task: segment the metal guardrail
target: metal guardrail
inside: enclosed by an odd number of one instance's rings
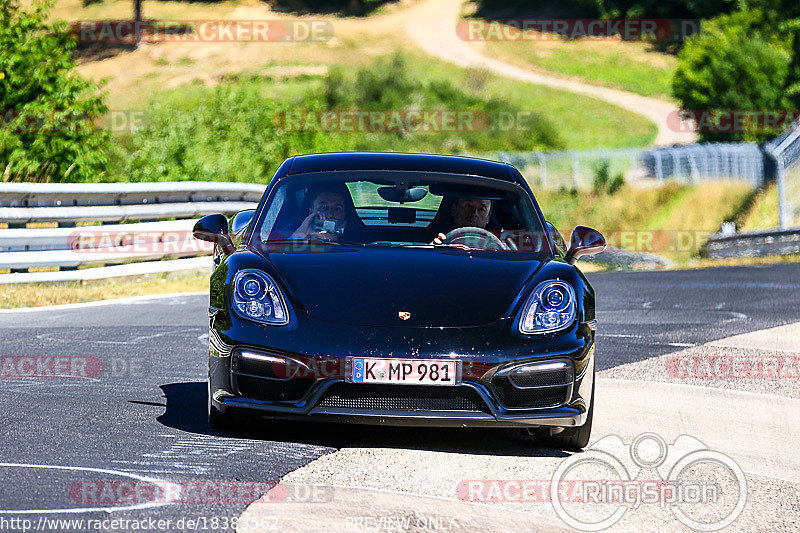
[[[800,253],[800,228],[729,234],[718,234],[710,236],[705,247],[705,252],[709,258],[759,257],[774,255],[790,255]]]
[[[255,208],[265,189],[265,185],[204,182],[179,182],[173,183],[38,184],[24,183],[0,184],[0,222],[8,225],[8,229],[0,229],[0,270],[11,270],[10,274],[0,274],[0,283],[91,279],[190,269],[196,269],[202,259],[185,259],[210,254],[210,246],[194,239],[190,233],[197,217],[213,213],[233,214],[242,210]],[[59,227],[27,227],[32,223],[36,226],[46,222]],[[52,272],[30,272],[44,268],[58,268]]]
[[[72,225],[78,222],[119,222],[131,220],[155,220],[173,218],[194,218],[209,214],[221,212],[232,213],[253,207],[254,202],[238,202],[195,202],[160,204],[118,205],[103,206],[101,205],[62,207],[20,207],[0,208],[0,222],[4,222],[10,225],[17,225],[35,222],[57,222],[61,224]]]
[[[6,183],[0,187],[0,207],[42,207],[152,204],[198,202],[225,202],[234,201],[259,202],[265,189],[265,185],[222,182],[205,182],[187,181],[182,182],[128,183],[66,184]]]

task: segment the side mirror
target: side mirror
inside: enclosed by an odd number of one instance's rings
[[[198,239],[214,243],[219,244],[225,253],[232,253],[234,250],[233,242],[228,232],[228,220],[223,214],[212,214],[204,217],[197,221],[193,229],[193,236]]]
[[[593,255],[604,251],[606,247],[606,243],[604,238],[597,230],[582,226],[577,226],[573,231],[571,238],[571,245],[564,259],[570,264],[575,264],[578,258],[584,255]]]

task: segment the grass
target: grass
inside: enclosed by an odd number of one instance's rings
[[[482,71],[454,67],[448,63],[419,56],[414,63],[418,75],[431,79],[449,78],[460,84],[472,85],[485,93],[505,99],[525,110],[537,113],[557,127],[567,149],[585,149],[600,146],[608,148],[646,146],[651,144],[657,133],[657,126],[642,116],[604,102],[563,91],[512,80]]]
[[[779,205],[776,185],[773,183],[760,191],[754,199],[752,207],[735,221],[738,231],[755,231],[768,229],[777,227],[779,224]]]
[[[505,100],[523,112],[533,112],[555,126],[564,148],[579,149],[601,146],[610,147],[645,146],[651,143],[657,132],[656,126],[644,117],[609,104],[566,92],[510,80],[481,71],[456,67],[447,63],[421,55],[409,55],[410,74],[424,82],[447,80],[457,86],[466,88],[484,98],[495,97]],[[237,75],[227,75],[216,83],[246,83],[258,86],[259,93],[267,98],[282,102],[297,102],[304,94],[317,93],[323,89],[323,75],[282,76],[274,63]],[[167,108],[188,112],[207,101],[207,88],[203,85],[190,83],[167,89],[153,89],[148,98],[166,104]],[[386,149],[391,151],[396,144],[393,134],[385,134]],[[524,115],[517,122],[524,136],[526,126]],[[508,150],[508,147],[498,146],[497,150]],[[172,69],[173,62],[163,69]],[[444,146],[436,151],[446,151]],[[310,69],[313,65],[305,65]]]
[[[545,217],[559,229],[568,241],[573,226],[582,225],[596,228],[607,236],[610,246],[636,251],[653,252],[668,258],[678,266],[686,264],[698,257],[698,253],[709,234],[718,231],[723,222],[735,219],[750,202],[754,191],[744,184],[725,182],[710,182],[694,186],[669,183],[662,186],[643,188],[632,185],[625,185],[613,195],[603,192],[537,191],[536,195]]]
[[[620,89],[651,97],[671,99],[671,80],[678,61],[673,54],[659,50],[647,42],[612,39],[584,39],[566,40],[558,36],[532,31],[527,33],[525,40],[505,40],[475,41],[475,46],[488,55],[514,65],[608,87]],[[540,20],[555,19],[585,19],[599,17],[598,13],[584,5],[556,0],[539,0],[535,2],[512,1],[481,8],[476,4],[467,4],[463,12],[467,21],[483,20],[487,22],[508,18]]]
[[[779,214],[778,185],[774,181],[757,194],[753,201],[752,207],[735,220],[738,231],[756,231],[776,228],[780,225]],[[785,182],[786,197],[790,213],[788,224],[791,228],[800,224],[800,167],[796,167],[789,170],[786,174]]]
[[[0,285],[0,309],[35,307],[104,300],[135,296],[204,291],[208,291],[209,277],[205,274],[157,274],[128,278],[67,282],[16,284]]]
[[[528,41],[491,41],[486,43],[485,50],[488,54],[511,64],[540,71],[545,71],[594,84],[624,90],[645,96],[669,99],[671,94],[671,80],[677,61],[674,56],[654,50],[649,45],[639,42],[605,41],[543,39]]]
[[[405,25],[404,10],[408,6],[390,4],[374,15],[362,19],[324,16],[334,24],[334,37],[326,42],[265,43],[163,43],[142,45],[139,50],[122,52],[105,60],[84,62],[79,68],[80,74],[97,79],[106,78],[107,101],[112,110],[142,110],[154,98],[165,98],[178,103],[177,109],[184,109],[196,103],[202,88],[250,76],[263,79],[264,96],[292,101],[305,92],[318,89],[321,83],[319,71],[335,65],[350,69],[368,65],[377,58],[401,49],[414,58],[414,70],[423,79],[448,79],[509,101],[521,109],[535,112],[555,125],[562,133],[566,148],[577,149],[596,147],[644,146],[651,143],[657,133],[657,127],[644,117],[591,98],[457,67],[422,54],[400,30]],[[236,2],[201,3],[157,2],[145,6],[145,18],[168,19],[267,19],[298,18],[294,15],[271,11],[268,5],[252,0],[243,0]],[[112,0],[82,8],[79,0],[59,0],[53,18],[71,19],[109,19],[130,17],[130,2]],[[317,75],[299,74],[304,69]]]

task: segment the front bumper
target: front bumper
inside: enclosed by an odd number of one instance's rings
[[[270,419],[301,420],[310,421],[399,426],[458,427],[478,427],[531,428],[544,426],[571,427],[583,425],[586,420],[588,405],[578,405],[544,409],[516,414],[500,413],[495,408],[491,413],[481,412],[426,410],[392,410],[319,407],[304,409],[277,405],[273,403],[239,397],[231,397],[218,402],[214,400],[214,406],[224,412],[246,412]],[[492,408],[492,403],[487,402],[488,407]]]
[[[245,372],[236,363],[237,351],[248,349],[300,359],[310,356],[287,350],[286,346],[294,346],[292,330],[276,330],[267,343],[254,345],[252,331],[243,336],[238,329],[215,330],[212,323],[212,347],[209,362],[209,375],[213,406],[224,413],[246,412],[266,418],[384,425],[454,427],[579,427],[586,421],[594,378],[594,329],[592,324],[580,324],[568,335],[541,340],[533,347],[529,339],[511,339],[507,336],[497,337],[479,353],[456,353],[464,365],[472,369],[458,387],[416,387],[425,395],[425,389],[436,389],[436,394],[468,397],[475,407],[463,407],[463,403],[441,409],[435,399],[409,406],[407,402],[393,402],[391,396],[353,406],[339,392],[367,391],[364,384],[347,384],[341,374],[318,376],[287,397],[258,397],[259,383],[281,390],[297,385],[291,379],[271,380],[250,369]],[[515,365],[569,360],[572,371],[566,396],[555,405],[529,408],[510,408],[504,405],[494,380]],[[332,354],[333,342],[320,355],[318,350],[306,349],[317,357],[317,361],[332,362],[331,368],[344,368],[344,359],[354,353],[376,356],[406,357],[400,338],[409,346],[437,345],[423,336],[442,337],[441,331],[414,332],[414,338],[409,338],[408,331],[396,330],[386,332],[381,344],[395,349],[368,349],[358,343],[359,336],[353,336],[352,345],[343,342]],[[474,331],[458,331],[459,339],[448,339],[440,349],[413,355],[418,358],[453,358],[455,345],[476,346],[475,339],[486,338],[488,328],[475,328]],[[383,385],[384,393],[401,395],[415,387],[406,385]],[[324,328],[336,329],[335,325],[320,323],[316,331],[326,337]],[[456,401],[448,396],[442,403]]]

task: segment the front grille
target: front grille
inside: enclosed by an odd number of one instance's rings
[[[542,388],[540,389],[517,389],[510,384],[507,379],[496,379],[492,382],[492,389],[499,402],[503,405],[510,408],[540,408],[555,407],[564,404],[567,400],[566,396],[568,392],[568,386]]]
[[[548,370],[544,370],[544,365],[540,366],[541,370],[537,370],[537,365],[527,366],[521,366],[520,370],[501,373],[493,378],[491,385],[491,389],[498,402],[506,408],[515,409],[529,409],[548,408],[560,406],[569,401],[573,382],[573,374],[572,365],[568,363],[566,367]]]
[[[486,406],[475,390],[465,387],[355,384],[339,383],[330,387],[317,407],[341,408],[371,410],[387,410],[410,411],[418,410],[435,411],[457,411],[486,412]]]
[[[266,401],[272,401],[295,402],[301,400],[314,384],[314,379],[295,379],[286,381],[282,381],[233,373],[232,378],[234,388],[241,397],[252,399]]]

